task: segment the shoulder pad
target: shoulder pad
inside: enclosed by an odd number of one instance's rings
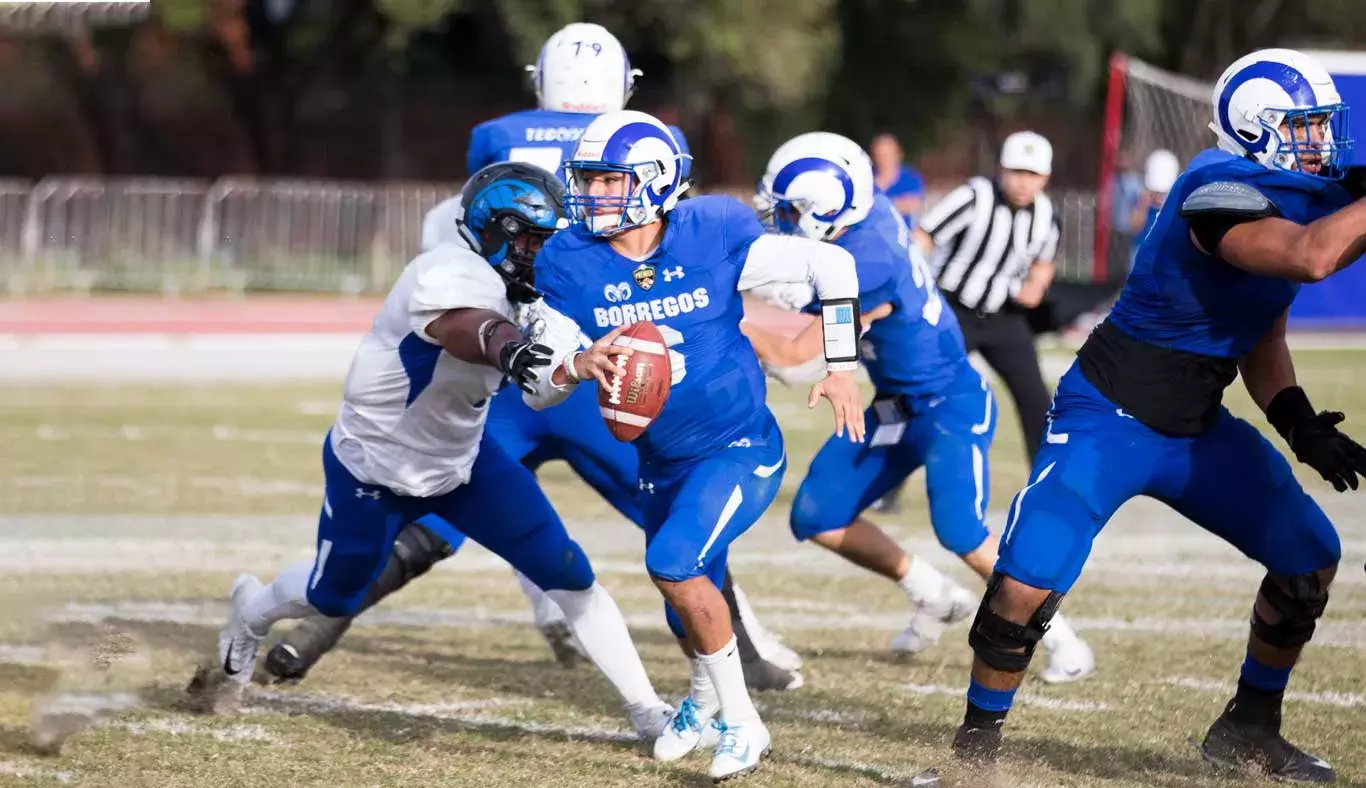
[[[1267,196],[1253,186],[1231,181],[1217,181],[1202,185],[1187,196],[1180,209],[1180,216],[1185,219],[1194,216],[1221,216],[1243,219],[1256,219],[1281,216],[1281,211]]]

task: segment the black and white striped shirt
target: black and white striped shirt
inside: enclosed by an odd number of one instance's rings
[[[1018,290],[1031,265],[1037,261],[1052,261],[1056,255],[1060,236],[1060,224],[1050,199],[1041,192],[1030,206],[1018,210],[1009,204],[995,182],[982,177],[973,177],[950,193],[925,214],[920,228],[933,238],[934,248],[930,262],[938,278],[939,289],[968,309],[987,314],[997,312]]]

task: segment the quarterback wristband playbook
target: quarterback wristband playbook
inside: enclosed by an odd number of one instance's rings
[[[1283,438],[1290,442],[1292,432],[1295,427],[1313,420],[1316,414],[1303,389],[1298,386],[1290,386],[1277,393],[1266,408],[1266,418]]]
[[[827,371],[832,372],[852,371],[858,368],[859,352],[859,342],[861,330],[859,298],[828,299],[821,302],[821,313]]]

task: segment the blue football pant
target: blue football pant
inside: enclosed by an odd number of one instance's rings
[[[974,371],[941,397],[921,403],[907,421],[896,414],[895,402],[878,401],[864,413],[869,429],[867,442],[860,444],[832,435],[815,457],[796,495],[790,518],[791,531],[798,540],[807,540],[818,534],[847,527],[872,504],[920,468],[925,467],[931,523],[942,546],[961,557],[978,548],[990,536],[984,520],[989,501],[990,483],[988,455],[997,422],[994,398],[987,381]]]
[[[1335,566],[1341,555],[1339,536],[1319,506],[1301,487],[1284,458],[1255,427],[1223,410],[1214,426],[1198,436],[1172,437],[1153,432],[1100,395],[1074,367],[1060,383],[1045,438],[1026,486],[1013,498],[996,569],[1027,585],[1066,593],[1080,575],[1094,540],[1116,510],[1129,499],[1143,494],[1161,501],[1276,574],[1294,576]]]
[[[570,537],[529,470],[511,458],[485,434],[469,482],[444,495],[424,498],[397,495],[388,489],[358,481],[333,454],[329,435],[324,444],[325,499],[319,521],[317,555],[308,591],[308,601],[321,612],[332,617],[353,615],[360,609],[369,588],[387,563],[399,530],[405,525],[431,515],[450,523],[505,560],[543,589],[586,590],[595,580],[587,556]]]
[[[704,459],[673,468],[642,468],[646,544],[645,565],[651,577],[674,582],[705,576],[719,589],[723,587],[729,545],[752,526],[769,507],[779,491],[786,466],[783,438],[771,414],[762,435],[736,442]],[[678,614],[666,603],[666,620],[676,637],[686,636]]]

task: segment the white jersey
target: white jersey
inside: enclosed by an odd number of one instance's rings
[[[505,282],[485,259],[459,244],[441,244],[412,261],[394,285],[355,355],[345,383],[343,403],[331,433],[332,448],[343,465],[360,481],[386,487],[401,495],[427,497],[445,494],[468,481],[479,450],[490,399],[499,389],[503,375],[494,367],[466,362],[445,352],[425,327],[448,310],[467,308],[490,310],[515,321],[535,340],[553,347],[557,361],[582,345],[583,337],[574,323],[539,301],[515,311],[507,299]],[[524,397],[533,407],[542,408],[562,400],[571,390],[552,386],[548,380],[555,366],[543,367],[535,385],[539,394]]]

